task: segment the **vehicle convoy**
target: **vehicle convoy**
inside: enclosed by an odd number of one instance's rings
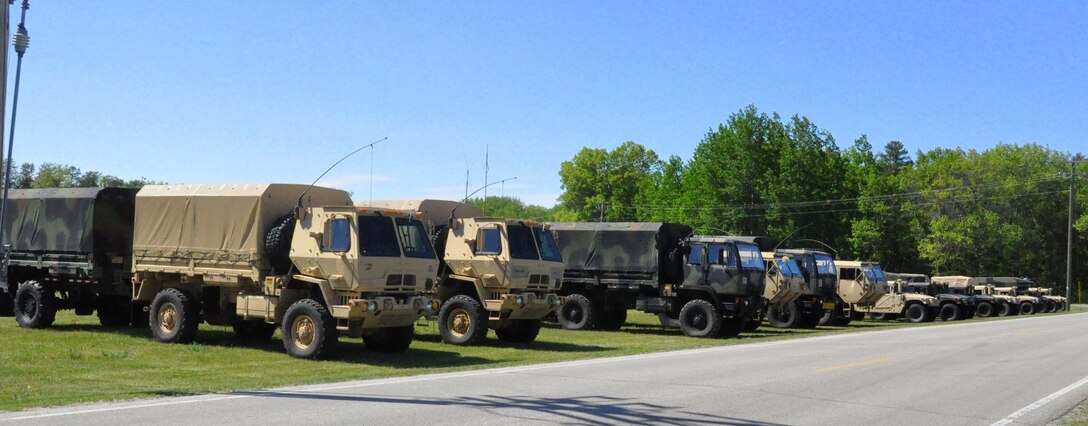
[[[766,270],[757,244],[737,238],[716,236],[691,236],[691,228],[680,224],[658,223],[568,223],[551,224],[566,265],[561,293],[567,297],[557,316],[564,327],[578,329],[595,324],[603,316],[606,325],[614,326],[616,320],[601,312],[620,312],[620,306],[658,315],[666,325],[675,322],[685,335],[696,337],[735,336],[743,330],[747,322],[762,306]]]
[[[107,326],[127,325],[132,321],[131,296],[132,229],[136,188],[71,188],[67,189],[11,189],[9,195],[8,210],[3,224],[5,252],[0,270],[0,315],[7,316],[14,314],[20,326],[30,328],[43,328],[52,325],[57,310],[73,309],[77,315],[89,315],[96,312],[101,323]]]
[[[926,294],[937,298],[940,305],[937,315],[942,321],[962,320],[971,318],[975,315],[976,299],[972,296],[952,293],[946,283],[934,283],[930,281],[929,276],[924,274],[896,273],[887,272],[888,281],[900,281],[904,292]]]
[[[872,306],[855,306],[856,311],[862,313],[869,313],[874,320],[892,320],[900,318],[904,318],[912,323],[931,322],[937,317],[941,306],[937,298],[926,294],[911,291],[904,280],[888,280],[888,292],[883,295]]]
[[[1047,304],[1047,308],[1046,312],[1064,311],[1066,308],[1066,298],[1061,296],[1054,296],[1052,293],[1052,289],[1041,287],[1030,287],[1028,290],[1029,294],[1044,300]]]
[[[824,314],[819,325],[834,325],[843,326],[847,325],[853,320],[861,320],[865,313],[870,311],[883,296],[888,293],[888,286],[884,272],[878,263],[874,262],[836,260],[837,280],[835,308]],[[887,310],[892,308],[877,309],[877,313],[896,313]]]
[[[947,286],[950,292],[954,294],[973,297],[976,301],[975,314],[980,317],[1001,317],[1019,314],[1019,301],[1014,297],[998,294],[994,289],[993,284],[987,283],[991,278],[983,277],[953,276],[935,276],[931,278],[931,283]]]
[[[542,319],[555,311],[560,306],[560,298],[555,292],[561,282],[563,271],[562,258],[551,233],[540,223],[527,220],[485,217],[479,216],[479,211],[461,203],[441,200],[409,200],[405,201],[381,201],[380,205],[395,205],[418,211],[424,221],[433,227],[431,233],[440,262],[436,284],[432,291],[440,303],[437,319],[442,340],[449,344],[470,345],[482,342],[491,327],[500,340],[521,343],[534,342],[540,330]]]
[[[1027,315],[1042,312],[1045,308],[1045,303],[1038,298],[1028,294],[1027,289],[1035,283],[1025,279],[1013,277],[989,277],[989,281],[994,285],[994,290],[997,294],[1009,296],[1013,297],[1019,305],[1018,313]]]
[[[824,313],[835,308],[837,281],[837,271],[831,255],[821,251],[805,249],[777,249],[774,254],[775,259],[791,258],[800,270],[803,283],[799,296],[789,305],[770,305],[767,310],[767,321],[773,328],[812,328],[816,327]]]

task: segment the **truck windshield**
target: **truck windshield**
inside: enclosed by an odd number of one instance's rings
[[[824,255],[815,255],[815,261],[819,276],[820,275],[836,276],[837,272],[833,260],[830,256]]]
[[[736,246],[740,258],[742,269],[758,270],[765,270],[765,263],[761,253],[756,245],[738,244]]]
[[[507,233],[509,238],[510,254],[511,258],[518,259],[539,260],[540,258],[537,249],[537,244],[533,236],[533,232],[529,227],[521,225],[507,225]]]
[[[398,245],[396,231],[393,225],[392,218],[383,216],[359,216],[358,220],[359,224],[359,254],[362,256],[385,257],[400,257],[400,250]]]
[[[396,223],[404,256],[408,257],[419,258],[434,259],[436,256],[425,228],[422,222],[418,220],[411,220],[403,218],[397,218]]]
[[[876,264],[868,264],[863,266],[864,272],[866,276],[869,280],[878,281],[886,281],[886,277],[880,265]]]
[[[550,232],[541,227],[539,228],[533,228],[536,235],[541,259],[547,261],[562,261],[562,258],[553,236]]]
[[[782,271],[782,274],[788,276],[802,276],[802,274],[799,265],[791,258],[776,258],[776,263],[780,271]]]

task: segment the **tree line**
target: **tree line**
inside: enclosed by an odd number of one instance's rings
[[[18,165],[12,164],[11,188],[23,189],[34,188],[63,188],[86,187],[131,187],[138,188],[146,185],[163,183],[144,178],[134,179],[125,179],[95,171],[84,171],[74,166],[46,162],[39,166],[32,163],[22,163]],[[0,183],[6,172],[6,168],[0,168]]]
[[[559,172],[563,190],[552,216],[585,221],[667,221],[688,224],[700,233],[726,235],[767,235],[784,241],[783,247],[827,248],[843,259],[879,260],[889,271],[982,276],[1029,276],[1046,285],[1064,288],[1068,191],[1069,154],[1035,144],[999,144],[987,150],[937,148],[911,156],[902,142],[892,140],[877,150],[863,134],[842,150],[832,135],[805,117],[796,115],[787,119],[749,106],[729,116],[725,122],[712,129],[697,143],[690,158],[662,157],[631,140],[611,149],[584,148],[570,160],[563,162]],[[1088,244],[1080,238],[1076,247],[1075,281],[1086,281]],[[1088,191],[1079,192],[1077,230],[1088,233]]]

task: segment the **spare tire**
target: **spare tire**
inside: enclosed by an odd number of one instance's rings
[[[269,261],[274,274],[287,274],[291,268],[290,252],[291,240],[293,236],[295,222],[295,218],[293,214],[289,214],[281,217],[275,221],[273,225],[266,234],[264,245],[265,254]]]

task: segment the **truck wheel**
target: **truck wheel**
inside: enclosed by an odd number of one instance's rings
[[[443,342],[458,345],[471,345],[479,342],[486,337],[488,328],[488,313],[476,299],[466,295],[457,295],[447,300],[442,306],[439,313],[439,328]]]
[[[864,312],[856,311],[852,310],[850,316],[850,320],[855,321],[860,321],[864,320],[865,314]]]
[[[770,306],[767,311],[767,319],[770,326],[777,328],[794,328],[799,327],[802,320],[802,315],[799,307],[794,303],[790,303],[782,308],[777,305]]]
[[[679,320],[678,318],[674,318],[670,316],[666,313],[659,313],[658,316],[660,322],[663,327],[668,328],[680,328]]]
[[[18,323],[23,328],[45,328],[50,326],[55,320],[57,305],[55,294],[51,287],[33,280],[28,280],[20,285],[16,293],[13,309]]]
[[[994,307],[992,303],[988,302],[980,302],[976,307],[976,315],[980,317],[986,318],[990,317],[994,315]]]
[[[1046,304],[1046,313],[1052,313],[1056,311],[1057,307],[1056,308],[1056,303],[1052,301],[1048,301],[1044,304]]]
[[[506,327],[496,329],[496,336],[502,341],[516,343],[529,343],[535,341],[541,329],[541,320],[512,320],[510,324]]]
[[[627,315],[627,308],[625,305],[616,303],[612,305],[607,309],[603,311],[603,318],[599,318],[595,327],[601,330],[614,331],[619,330],[626,323]]]
[[[99,296],[96,301],[96,309],[100,324],[106,327],[117,327],[130,325],[132,319],[130,302],[125,298]]]
[[[571,330],[580,330],[588,328],[592,326],[596,320],[596,314],[593,303],[586,296],[579,294],[572,294],[566,298],[565,302],[559,309],[557,313],[558,322],[563,328]]]
[[[379,329],[369,335],[363,335],[363,341],[368,349],[379,352],[392,353],[400,353],[404,352],[409,348],[414,336],[414,326],[410,325],[401,327],[392,327]]]
[[[1007,302],[1001,301],[998,306],[997,313],[997,317],[1004,317],[1008,316],[1015,315],[1010,304]]]
[[[255,341],[268,341],[273,335],[276,328],[275,324],[270,324],[262,320],[245,320],[238,318],[233,321],[232,326],[236,339],[244,341],[252,340]]]
[[[283,342],[286,352],[292,357],[308,359],[317,359],[326,354],[337,341],[337,333],[334,320],[326,307],[313,299],[301,299],[290,305],[284,315],[282,325]]]
[[[919,323],[926,322],[929,316],[925,307],[925,306],[917,303],[913,303],[904,310],[904,316],[910,323]]]
[[[943,321],[949,321],[960,320],[964,318],[962,318],[963,312],[959,305],[952,303],[947,303],[940,307],[939,318]]]
[[[890,314],[882,313],[870,313],[870,316],[872,320],[877,321],[883,321],[890,320]]]
[[[680,327],[683,333],[688,336],[701,338],[718,336],[721,331],[723,319],[718,309],[709,301],[702,299],[693,299],[685,304],[681,310],[679,318]]]
[[[158,292],[150,307],[149,318],[149,323],[152,333],[156,340],[166,343],[189,343],[193,341],[199,325],[199,313],[196,304],[186,292],[175,288],[167,288]]]
[[[1032,303],[1028,302],[1022,302],[1020,306],[1019,310],[1022,315],[1028,315],[1035,314],[1035,307]]]
[[[265,253],[275,274],[287,274],[291,267],[291,262],[289,257],[291,241],[294,232],[295,218],[293,214],[289,214],[281,217],[275,221],[273,225],[266,234],[264,244]]]

